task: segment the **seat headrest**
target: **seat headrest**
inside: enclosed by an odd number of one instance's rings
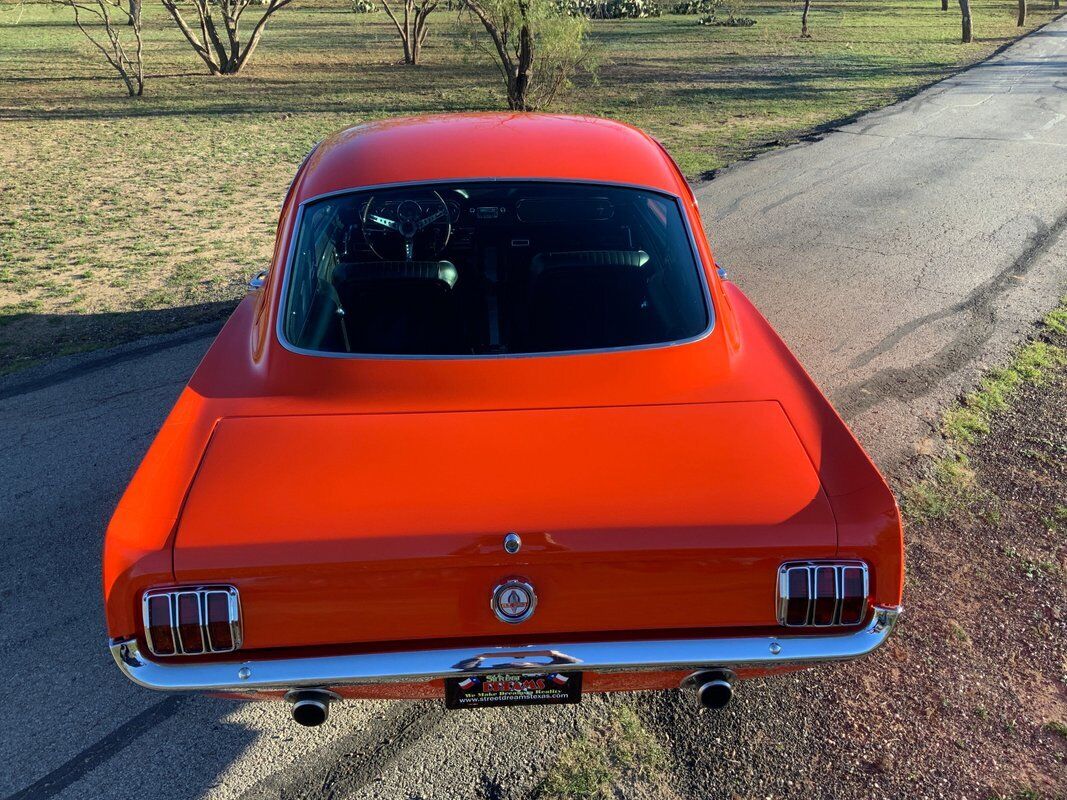
[[[615,267],[629,269],[641,269],[651,260],[649,254],[642,250],[588,250],[586,251],[556,252],[539,253],[531,261],[531,276],[537,276],[549,271],[593,267]]]
[[[396,261],[344,262],[335,271],[335,278],[344,282],[371,281],[430,281],[443,283],[449,290],[454,287],[458,279],[458,270],[450,261]]]

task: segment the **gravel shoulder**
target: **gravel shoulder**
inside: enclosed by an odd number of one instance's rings
[[[884,648],[867,660],[739,686],[734,705],[722,713],[696,712],[691,698],[680,693],[616,696],[610,702],[637,710],[655,743],[646,752],[669,754],[668,766],[652,779],[639,762],[617,762],[591,793],[553,792],[548,797],[647,797],[650,782],[685,797],[723,798],[808,796],[842,798],[1060,798],[1067,788],[1067,596],[1067,350],[1067,334],[1045,328],[1040,340],[1052,355],[1049,364],[1018,385],[1008,407],[992,416],[989,432],[972,443],[948,442],[969,470],[962,479],[923,488],[950,495],[921,521],[908,522],[908,573],[903,622]],[[603,741],[611,727],[603,722],[585,728],[584,741]],[[565,784],[556,776],[548,785],[583,786],[574,776]],[[572,771],[566,755],[561,772]]]

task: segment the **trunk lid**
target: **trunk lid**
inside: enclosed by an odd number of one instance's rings
[[[174,568],[178,582],[232,583],[240,587],[246,648],[508,637],[524,637],[774,625],[776,569],[786,559],[833,557],[837,548],[834,517],[810,462],[778,402],[761,402],[506,411],[229,418],[219,421],[186,502],[175,541]],[[489,606],[493,588],[511,576],[527,580],[537,592],[536,612],[517,627],[497,620]],[[511,531],[521,535],[522,547],[514,556],[504,551],[503,538]]]

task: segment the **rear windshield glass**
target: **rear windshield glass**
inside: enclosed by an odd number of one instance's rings
[[[304,207],[284,303],[283,333],[292,345],[314,351],[387,355],[497,355],[569,351],[647,345],[691,338],[705,331],[709,320],[701,278],[677,200],[654,192],[601,185],[523,182],[429,184],[335,195]]]

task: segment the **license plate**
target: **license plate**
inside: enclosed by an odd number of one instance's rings
[[[534,674],[525,674],[501,672],[481,675],[468,678],[445,678],[445,699],[447,709],[477,708],[499,706],[572,704],[581,702],[582,673],[577,672]]]

